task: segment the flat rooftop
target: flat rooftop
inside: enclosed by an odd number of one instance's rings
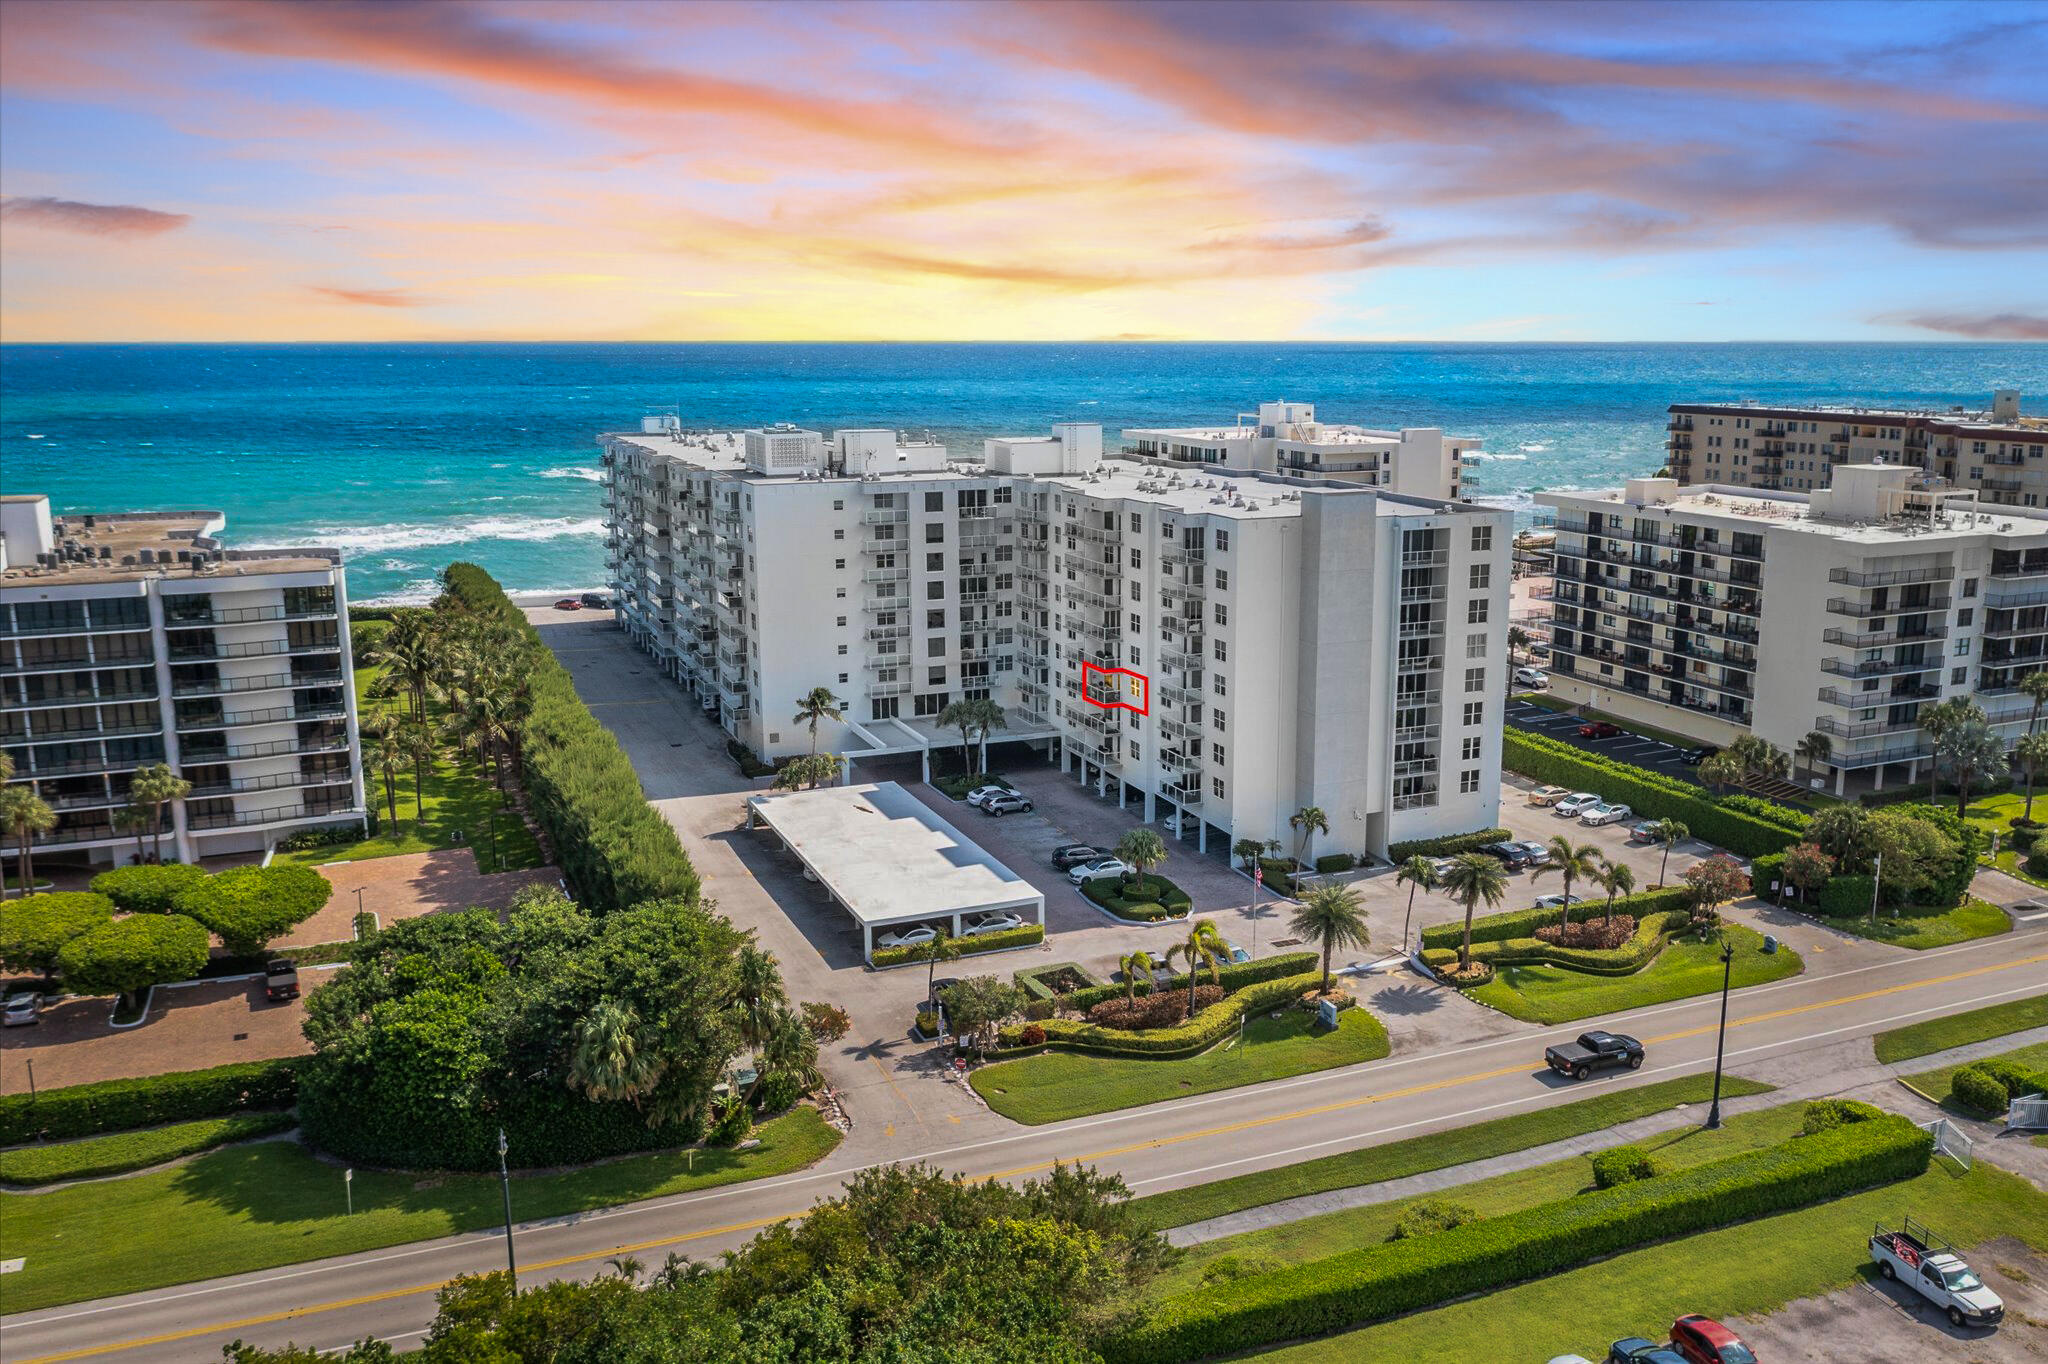
[[[1939,408],[1866,407],[1822,404],[1800,405],[1749,403],[1672,403],[1667,410],[1675,415],[1714,415],[1814,419],[1859,424],[1888,421],[1915,422],[1985,432],[2000,431],[2032,438],[2048,437],[2048,418],[2025,414],[2010,419],[1998,417],[1988,409],[1967,410],[1959,407]]]
[[[1627,502],[1624,489],[1595,492],[1546,492],[1535,494],[1538,503],[1556,506],[1627,506],[1646,518],[1668,512],[1694,517],[1712,517],[1747,531],[1780,530],[1875,546],[1929,546],[1953,539],[2001,535],[2033,537],[2048,534],[2048,509],[2019,508],[1993,504],[1971,504],[1967,511],[1960,505],[1931,524],[1919,517],[1863,521],[1816,516],[1806,496],[1799,493],[1760,493],[1755,489],[1726,485],[1688,485],[1669,502],[1647,504]]]
[[[1042,920],[1043,894],[895,782],[883,782],[750,797],[749,811],[777,834],[862,926],[870,928],[1002,909],[1031,910],[1026,919]]]
[[[248,575],[330,570],[339,564],[339,551],[294,549],[262,550],[225,548],[215,538],[227,523],[224,513],[211,510],[169,510],[125,513],[69,513],[51,518],[52,550],[90,557],[60,557],[53,567],[37,564],[32,545],[28,553],[10,539],[8,566],[0,576],[0,583],[10,587],[80,583],[122,582],[155,577],[189,577],[214,580]],[[179,552],[190,554],[197,548],[221,555],[202,572],[190,562],[177,562]],[[4,499],[10,503],[32,503],[41,496],[15,494]],[[141,562],[146,550],[153,562]]]

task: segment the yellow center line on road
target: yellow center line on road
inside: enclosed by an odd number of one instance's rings
[[[1049,1170],[1057,1163],[1078,1164],[1291,1122],[1529,1071],[1525,1063],[1360,1097],[1018,1167],[975,1177],[977,1181],[1006,1179]],[[385,1301],[437,1292],[452,1280],[439,1281],[141,1338],[19,1360],[14,1364],[52,1364],[196,1338]],[[2048,952],[2014,960],[1729,1020],[1730,1029],[1796,1016],[2048,961]],[[763,1227],[802,1216],[801,1209],[749,1221],[540,1262],[524,1267],[523,1274],[664,1248]],[[1715,1026],[1701,1026],[1646,1039],[1646,1045],[1681,1040],[1714,1032]]]

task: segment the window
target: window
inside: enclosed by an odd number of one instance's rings
[[[942,543],[944,539],[944,524],[940,522],[926,523],[924,539],[926,544]]]
[[[1467,769],[1460,772],[1459,789],[1461,794],[1477,793],[1480,786],[1480,771],[1476,769]]]
[[[848,646],[844,644],[840,644],[836,646],[838,656],[845,656],[848,652]]]
[[[1477,525],[1471,529],[1470,548],[1475,553],[1490,552],[1492,543],[1492,525]]]
[[[871,703],[872,719],[881,720],[897,718],[899,698],[895,697],[875,698]]]
[[[1215,694],[1219,696],[1227,695],[1227,680],[1223,674],[1214,674],[1213,679],[1213,689]]]
[[[943,609],[937,610],[928,609],[926,613],[926,624],[928,629],[943,629],[946,624],[946,613]]]
[[[1468,600],[1467,624],[1486,624],[1489,619],[1490,604],[1487,598],[1476,598]]]
[[[1142,599],[1140,584],[1135,580],[1129,583],[1129,599],[1133,602],[1140,602]]]
[[[928,512],[942,512],[944,508],[944,492],[931,491],[924,494],[924,510]]]
[[[1229,547],[1229,531],[1220,529],[1215,532],[1215,548],[1220,551],[1227,551]]]
[[[1211,750],[1211,758],[1213,763],[1221,767],[1225,762],[1225,750],[1223,745],[1219,743],[1212,743]]]
[[[946,669],[942,667],[930,667],[928,671],[928,685],[943,685],[946,679]]]
[[[943,552],[928,552],[925,557],[925,567],[927,572],[943,572],[945,567],[945,560]]]
[[[1963,608],[1958,610],[1957,621],[1958,627],[1968,627],[1973,623],[1974,613],[1974,608]]]
[[[847,595],[847,589],[842,586],[835,589],[835,595],[837,599],[845,599]]]
[[[837,626],[844,627],[848,624],[848,617],[839,615],[836,619]],[[885,623],[893,623],[893,619],[891,621]]]
[[[1212,727],[1220,732],[1225,732],[1227,727],[1225,712],[1219,708],[1211,708],[1210,714]]]
[[[1967,657],[1971,650],[1971,641],[1966,639],[1956,641],[1953,652],[1956,657]]]
[[[838,682],[841,684],[846,684],[849,679],[849,674],[845,673],[841,673],[837,675]]]
[[[1973,598],[1977,596],[1978,578],[1966,578],[1963,582],[1961,595],[1965,598]]]
[[[1485,668],[1469,668],[1465,670],[1465,681],[1464,690],[1468,693],[1481,692],[1485,691]]]
[[[1228,617],[1227,606],[1223,603],[1219,602],[1214,604],[1213,611],[1214,622],[1219,625],[1228,624]]]
[[[1957,667],[1951,670],[1950,680],[1952,685],[1962,685],[1967,679],[1967,668]]]
[[[1218,591],[1224,591],[1228,589],[1228,572],[1219,568],[1214,574],[1215,586]]]
[[[1217,639],[1214,643],[1212,653],[1215,660],[1219,662],[1228,662],[1226,643],[1221,639]]]
[[[1484,709],[1484,702],[1466,702],[1463,707],[1463,724],[1468,727],[1479,726],[1483,724]]]
[[[994,490],[993,501],[999,504],[1013,503],[1013,489],[1008,485],[1001,485]]]
[[[927,600],[938,600],[944,597],[946,584],[942,581],[932,581],[927,584]]]
[[[843,541],[845,537],[845,532],[843,528],[835,528],[833,532],[834,539]]]
[[[1486,655],[1487,634],[1484,632],[1468,633],[1466,647],[1466,658],[1471,659],[1483,659]]]
[[[1474,736],[1465,738],[1461,743],[1461,759],[1465,761],[1477,761],[1481,755],[1482,738]]]
[[[1130,513],[1128,519],[1128,527],[1131,532],[1136,533],[1142,533],[1142,519],[1140,515],[1135,513]]]
[[[844,499],[835,499],[832,504],[833,511],[843,511],[845,507]]]
[[[1132,548],[1129,552],[1129,566],[1133,569],[1142,569],[1142,551],[1136,548]]]
[[[1220,800],[1225,798],[1225,783],[1221,777],[1212,778],[1212,793],[1213,797]]]

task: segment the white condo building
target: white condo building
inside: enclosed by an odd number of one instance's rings
[[[1975,696],[2009,742],[2024,732],[2030,706],[2015,689],[2020,676],[2048,665],[2048,510],[1994,506],[1904,466],[1835,465],[1831,487],[1803,494],[1724,485],[1686,486],[1670,478],[1635,479],[1616,492],[1538,494],[1558,514],[1551,689],[1567,699],[1719,746],[1751,731],[1788,752],[1817,729],[1833,746],[1825,773],[1836,793],[1924,779],[1932,750],[1917,721],[1923,707],[1957,696]]]
[[[957,746],[934,722],[950,701],[988,696],[1007,711],[998,739],[1037,741],[1073,775],[1156,819],[1171,814],[1192,843],[1290,837],[1286,818],[1305,804],[1322,807],[1332,826],[1315,850],[1383,853],[1390,842],[1493,826],[1497,818],[1511,514],[1454,500],[1441,434],[1376,453],[1388,485],[1134,454],[1104,459],[1100,426],[1068,423],[1043,436],[988,440],[978,462],[881,430],[688,433],[653,418],[646,432],[603,436],[619,621],[740,742],[769,758],[807,751],[811,736],[791,718],[798,698],[821,685],[848,701],[846,724],[820,736],[820,748],[859,759]],[[1162,434],[1125,432],[1127,451]]]
[[[135,769],[165,762],[191,783],[191,793],[164,813],[164,856],[191,863],[209,855],[260,851],[297,829],[363,821],[365,813],[343,569],[335,550],[223,550],[217,537],[225,518],[211,511],[52,516],[46,496],[9,494],[0,498],[0,741],[13,761],[12,783],[29,785],[56,811],[56,828],[33,839],[37,856],[78,854],[91,863],[126,863],[135,857],[136,839],[114,825]]]

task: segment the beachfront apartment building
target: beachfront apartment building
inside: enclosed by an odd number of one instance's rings
[[[1450,436],[1439,428],[1380,429],[1319,421],[1313,403],[1278,401],[1258,404],[1256,412],[1237,414],[1234,425],[1180,428],[1125,428],[1123,454],[1170,464],[1283,473],[1384,488],[1392,492],[1447,499],[1459,498],[1463,457],[1480,452],[1481,438]]]
[[[2048,511],[1988,505],[1976,491],[1952,489],[1895,464],[1853,464],[1834,467],[1830,487],[1805,494],[1727,485],[1686,486],[1671,478],[1632,479],[1619,491],[1538,493],[1536,501],[1556,509],[1556,572],[1550,674],[1553,694],[1630,721],[1719,746],[1752,732],[1790,753],[1809,732],[1826,735],[1833,751],[1818,769],[1837,795],[1926,779],[1932,749],[1918,722],[1922,709],[1951,697],[1974,696],[2008,742],[2024,733],[2030,706],[2016,689],[2020,676],[2048,665]]]
[[[1984,504],[2048,508],[2048,420],[2021,415],[2017,390],[1999,390],[1987,411],[1968,411],[1958,405],[1941,411],[1721,404],[1674,404],[1668,409],[1667,471],[1682,484],[1716,484],[1772,491],[1808,492],[1829,487],[1833,472],[1844,464],[1886,463],[1911,467],[1961,488],[1977,491]]]
[[[227,550],[217,539],[225,517],[209,510],[52,516],[46,496],[11,495],[0,498],[0,745],[13,761],[11,783],[29,786],[56,812],[56,826],[33,839],[39,867],[71,861],[122,865],[138,856],[136,836],[117,827],[136,769],[165,762],[192,785],[188,796],[171,804],[162,820],[164,858],[190,862],[218,854],[259,852],[298,829],[364,822],[365,810],[343,568],[336,550]]]
[[[1105,459],[1100,426],[1067,423],[1042,436],[991,439],[975,461],[885,430],[688,433],[653,419],[648,431],[602,437],[619,622],[738,741],[768,758],[807,752],[812,736],[793,716],[798,698],[821,684],[846,701],[846,724],[821,727],[819,747],[860,761],[958,746],[935,722],[951,700],[988,697],[1004,707],[1008,724],[994,739],[1033,742],[1073,775],[1209,851],[1241,838],[1292,840],[1286,819],[1304,804],[1323,808],[1332,826],[1320,849],[1383,852],[1390,842],[1493,826],[1497,814],[1511,518],[1507,511],[1284,470],[1243,470],[1133,454]]]

